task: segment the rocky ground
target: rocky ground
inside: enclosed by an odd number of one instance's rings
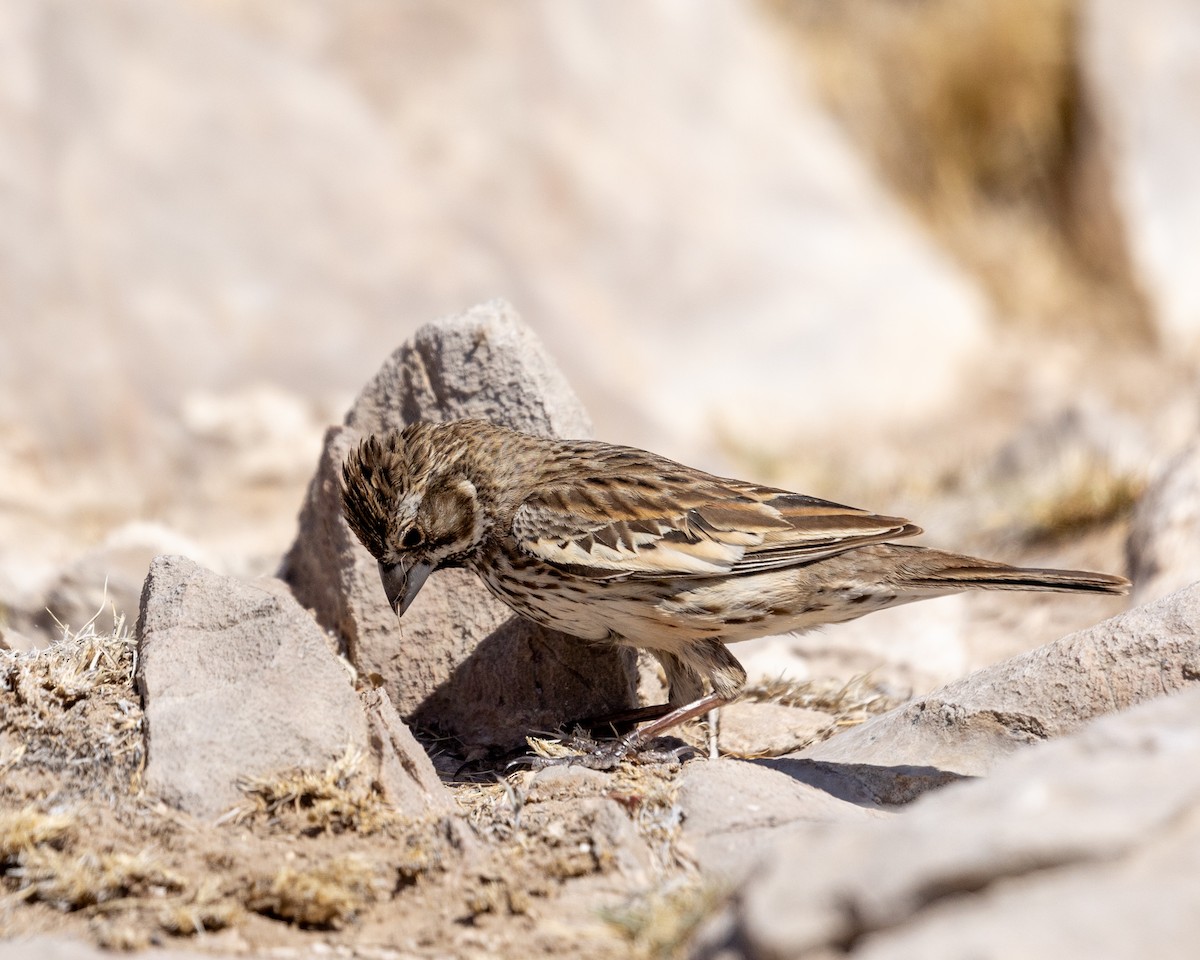
[[[1008,0],[990,5],[790,2],[631,5],[438,3],[17,0],[0,8],[0,679],[0,958],[82,960],[122,948],[149,957],[1032,957],[1191,957],[1196,936],[1200,523],[1197,249],[1196,11],[1165,0],[1133,15],[1112,0]],[[533,431],[635,443],[700,466],[914,519],[925,543],[1021,563],[1125,572],[1135,583],[1130,598],[1003,594],[941,598],[802,636],[767,637],[735,649],[752,676],[744,699],[679,732],[674,761],[624,764],[614,772],[529,763],[571,755],[570,720],[663,696],[656,667],[517,622],[466,574],[438,573],[397,626],[370,560],[340,520],[335,477],[356,437],[422,418],[481,416]]]
[[[1068,956],[1086,942],[1178,948],[1172,935],[1195,887],[1175,875],[1200,851],[1191,813],[1200,799],[1194,714],[1200,679],[1200,587],[1191,586],[902,702],[897,677],[753,682],[742,701],[683,732],[675,758],[602,772],[567,763],[538,768],[538,758],[561,760],[579,749],[563,724],[661,696],[661,680],[649,665],[518,621],[467,576],[437,575],[399,625],[386,606],[371,559],[344,524],[334,470],[355,438],[417,418],[485,416],[535,431],[587,433],[587,417],[545,352],[509,306],[498,300],[423,328],[384,363],[339,426],[330,429],[300,513],[298,534],[274,578],[221,575],[186,555],[159,555],[141,588],[136,624],[89,625],[38,651],[4,653],[0,913],[10,955],[88,956],[88,945],[224,955],[519,956],[955,956],[1021,921],[1015,942],[1024,956]],[[1142,592],[1168,591],[1180,539],[1178,490],[1194,484],[1195,456],[1178,459],[1132,518]],[[1135,919],[1154,928],[1149,939],[1129,933]],[[1131,897],[1152,876],[1160,895]]]

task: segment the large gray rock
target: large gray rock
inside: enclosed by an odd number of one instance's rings
[[[1200,443],[1193,443],[1168,463],[1151,482],[1139,502],[1131,523],[1127,547],[1131,577],[1134,581],[1134,599],[1138,602],[1148,602],[1200,580]]]
[[[887,815],[866,805],[842,798],[762,762],[725,759],[689,762],[678,781],[678,804],[682,818],[681,840],[702,871],[723,883],[743,879],[777,847],[780,837],[798,825],[872,819]]]
[[[417,420],[434,421],[478,417],[533,434],[571,438],[591,437],[592,423],[584,407],[533,331],[521,319],[513,307],[500,298],[423,326],[404,344],[398,348],[360,392],[344,423],[361,434],[398,429]]]
[[[213,574],[185,557],[163,556],[153,562],[143,590],[138,626],[137,685],[143,699],[147,745],[145,788],[181,809],[202,817],[215,817],[244,800],[237,782],[302,768],[323,769],[352,748],[369,759],[389,801],[407,815],[449,811],[450,801],[425,753],[390,712],[386,700],[367,693],[366,711],[355,692],[347,665],[339,660],[322,631],[284,589]]]
[[[1194,813],[1200,803],[1200,690],[1190,690],[1102,719],[1070,737],[1029,750],[998,767],[989,779],[952,786],[924,798],[900,815],[884,821],[811,825],[779,840],[768,866],[747,883],[734,903],[733,956],[760,958],[801,957],[834,950],[856,957],[1000,958],[1191,957],[1200,927],[1200,892],[1193,868],[1200,855],[1200,833]]]
[[[911,765],[967,775],[984,774],[999,760],[1029,744],[1068,733],[1088,719],[1200,682],[1200,583],[1157,602],[1133,610],[992,667],[986,668],[800,753],[800,757],[840,764]]]
[[[299,533],[281,571],[299,600],[345,643],[347,653],[361,672],[380,678],[400,713],[412,719],[477,744],[516,744],[529,732],[553,729],[567,721],[618,710],[635,703],[633,657],[629,652],[591,645],[522,620],[490,595],[473,574],[445,570],[431,577],[400,623],[386,602],[374,560],[349,529],[342,514],[340,476],[344,458],[363,435],[400,429],[410,422],[478,417],[536,434],[577,437],[591,434],[586,413],[533,334],[505,302],[494,301],[426,326],[393,354],[361,393],[342,426],[331,430],[301,513]]]

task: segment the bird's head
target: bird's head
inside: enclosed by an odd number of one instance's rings
[[[398,432],[366,437],[348,457],[343,466],[343,511],[349,525],[377,562],[388,603],[399,616],[405,612],[431,572],[439,568],[461,565],[483,538],[484,520],[475,485],[468,476],[466,448],[450,437],[439,435],[436,425],[417,422]]]

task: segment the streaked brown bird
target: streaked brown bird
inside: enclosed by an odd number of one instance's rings
[[[611,765],[654,735],[735,697],[747,674],[725,645],[770,634],[801,631],[905,603],[976,588],[1122,594],[1130,585],[1123,577],[1080,571],[1026,568],[890,541],[922,533],[910,522],[758,484],[714,476],[639,449],[592,441],[565,441],[531,436],[479,420],[413,424],[401,432],[365,438],[344,464],[344,512],[351,528],[377,561],[388,603],[402,616],[433,570],[462,566],[475,572],[493,594],[522,616],[567,634],[650,650],[663,665],[670,691],[666,713],[616,744],[603,761]]]

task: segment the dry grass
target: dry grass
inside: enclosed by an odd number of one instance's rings
[[[60,913],[80,913],[93,921],[97,938],[108,946],[128,948],[148,945],[152,933],[158,929],[174,935],[190,935],[231,925],[242,912],[239,905],[227,898],[212,879],[197,883],[170,865],[165,856],[152,846],[135,849],[120,849],[121,837],[107,837],[80,816],[81,812],[47,813],[34,803],[0,812],[0,874],[4,887],[19,901],[43,904]]]
[[[372,904],[390,893],[390,887],[378,864],[357,856],[348,856],[304,867],[285,867],[258,881],[247,897],[246,904],[253,911],[311,928],[339,929]]]
[[[853,677],[845,683],[831,680],[798,681],[785,679],[765,680],[747,685],[742,694],[741,699],[759,702],[768,702],[820,711],[829,714],[833,722],[827,735],[864,722],[874,716],[899,706],[902,701],[876,683],[867,675]]]
[[[243,780],[239,785],[248,798],[247,802],[231,811],[222,821],[239,823],[264,822],[274,831],[300,835],[335,834],[351,831],[362,834],[371,834],[400,823],[400,818],[384,798],[378,786],[363,769],[363,755],[349,746],[343,756],[322,770],[299,768],[264,777]]]
[[[718,910],[727,897],[727,893],[714,884],[695,877],[689,877],[645,896],[639,897],[619,908],[604,911],[603,918],[620,933],[630,946],[631,956],[648,960],[665,960],[686,955],[686,949],[700,924]]]
[[[1080,456],[1060,465],[1046,484],[1018,491],[1006,499],[1001,524],[1010,535],[1030,546],[1075,537],[1090,530],[1111,524],[1130,514],[1145,487],[1146,477],[1115,469],[1112,464],[1102,459]]]
[[[53,777],[57,797],[85,795],[97,791],[110,798],[137,788],[144,761],[141,705],[133,689],[135,642],[120,615],[112,633],[97,633],[93,619],[77,632],[64,628],[62,639],[46,648],[23,653],[0,651],[0,710],[4,719],[0,729],[0,770],[8,781],[23,775]]]
[[[6,870],[21,863],[31,852],[39,848],[60,849],[75,834],[75,821],[66,815],[45,813],[30,804],[18,809],[0,811],[0,867]]]
[[[798,40],[818,90],[884,178],[941,237],[946,250],[979,278],[1007,320],[1039,330],[1085,332],[1145,340],[1151,335],[1147,317],[1124,263],[1114,256],[1098,258],[1097,251],[1119,251],[1120,243],[1096,243],[1094,224],[1084,233],[1076,228],[1074,185],[1079,179],[1078,139],[1080,98],[1074,39],[1078,0],[843,0],[767,0],[767,5]]]

